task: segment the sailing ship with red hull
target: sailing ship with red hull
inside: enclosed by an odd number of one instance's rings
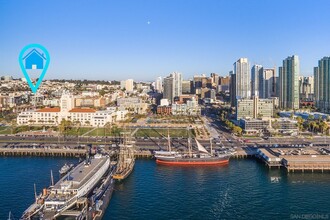
[[[193,153],[190,138],[189,136],[188,141],[188,153],[182,153],[171,150],[171,143],[169,135],[168,137],[168,151],[155,151],[156,163],[164,165],[184,165],[182,166],[191,165],[195,166],[206,165],[227,165],[229,162],[230,154],[226,154],[214,153],[212,151],[212,141],[211,144],[211,151],[209,152],[199,143],[197,139],[195,139],[197,145],[198,151]]]

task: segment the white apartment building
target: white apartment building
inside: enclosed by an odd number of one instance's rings
[[[124,110],[119,111],[114,108],[109,108],[108,110],[100,111],[96,111],[95,109],[87,108],[74,108],[74,99],[72,95],[68,94],[63,94],[60,100],[60,107],[50,108],[45,108],[33,111],[26,111],[19,114],[17,118],[17,125],[42,125],[55,126],[60,124],[63,119],[68,120],[74,123],[80,124],[82,126],[86,126],[101,127],[108,123],[115,123],[113,122],[124,120],[128,111]]]

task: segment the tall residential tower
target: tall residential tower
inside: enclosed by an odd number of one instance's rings
[[[283,66],[279,67],[280,89],[279,106],[283,109],[299,109],[299,75],[300,71],[299,66],[299,59],[297,55],[292,55],[294,56],[289,57],[284,60],[283,61]]]
[[[328,113],[330,113],[330,57],[325,57],[318,61],[318,67],[314,69],[314,87],[316,104],[318,108],[320,108],[321,112]]]
[[[164,77],[164,82],[163,86],[164,92],[163,98],[169,99],[168,100],[172,103],[174,103],[174,98],[179,97],[181,94],[182,96],[182,74],[177,72],[174,72],[169,76],[165,78]]]
[[[241,58],[235,62],[234,65],[234,73],[236,76],[236,99],[249,98],[251,98],[251,89],[250,70],[250,66],[247,58]]]
[[[259,91],[259,76],[262,72],[262,68],[263,69],[261,65],[254,65],[251,70],[251,96],[254,97],[258,97],[260,96]]]

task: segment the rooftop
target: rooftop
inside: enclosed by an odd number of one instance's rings
[[[59,107],[55,107],[53,108],[45,108],[37,110],[36,112],[60,112],[60,108]]]
[[[96,110],[88,108],[74,108],[68,112],[77,113],[95,113],[96,111]]]
[[[88,181],[104,164],[107,160],[109,158],[105,157],[100,157],[102,158],[93,158],[88,166],[85,166],[84,162],[81,163],[77,166],[70,172],[68,174],[55,184],[54,189],[59,189],[61,188],[61,184],[66,182],[68,181],[73,183],[72,189],[78,189]]]

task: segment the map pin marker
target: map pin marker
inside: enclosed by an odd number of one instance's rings
[[[19,55],[19,61],[20,67],[33,93],[36,93],[47,71],[50,61],[50,57],[48,52],[46,48],[39,44],[29,44],[22,49]],[[33,83],[27,71],[28,70],[42,70],[42,71],[35,85]]]

